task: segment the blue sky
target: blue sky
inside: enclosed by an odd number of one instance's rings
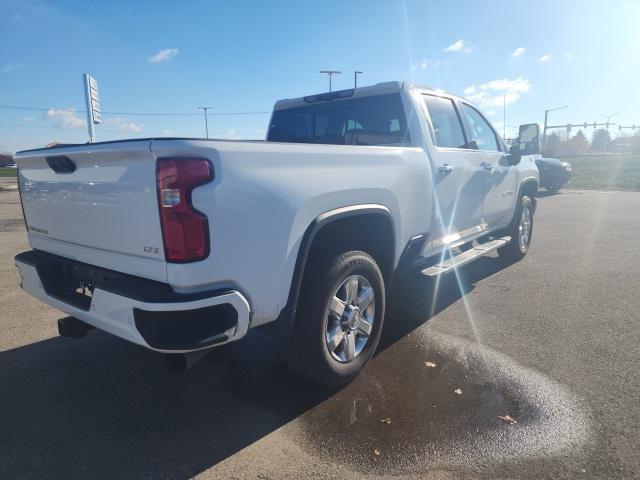
[[[212,105],[215,113],[269,111],[277,99],[327,91],[328,80],[317,73],[324,68],[344,71],[334,79],[334,90],[353,86],[353,70],[362,70],[361,86],[389,80],[405,80],[445,89],[474,99],[502,132],[502,99],[507,96],[507,134],[521,123],[543,120],[544,109],[567,104],[570,108],[550,114],[551,124],[603,120],[599,115],[620,113],[610,120],[624,124],[640,124],[640,0],[562,2],[369,0],[365,1],[245,1],[119,2],[0,0],[0,105],[35,107],[43,110],[0,109],[0,151],[14,151],[43,145],[51,141],[82,142],[87,140],[81,74],[87,70],[99,81],[102,108],[106,113],[97,129],[98,140],[166,135],[203,137],[204,129],[202,116],[135,116],[120,113],[198,113],[197,106]],[[231,138],[262,138],[270,115],[262,114],[212,116],[208,125],[212,136]]]

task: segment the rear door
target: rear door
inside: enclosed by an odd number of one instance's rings
[[[158,208],[156,184],[156,161],[150,150],[150,140],[118,142],[23,152],[16,156],[18,166],[21,195],[30,243],[33,248],[117,271],[160,281],[166,281],[166,267]]]
[[[468,141],[464,129],[461,115],[455,101],[450,97],[423,92],[422,99],[429,122],[430,131],[434,146],[432,154],[434,165],[433,187],[436,204],[436,230],[430,235],[431,239],[427,248],[437,248],[443,245],[454,246],[482,231],[482,205],[484,172],[481,164],[483,160],[466,148]]]
[[[465,102],[460,102],[463,114],[468,130],[468,134],[477,145],[478,149],[474,151],[473,155],[480,160],[480,166],[483,171],[484,183],[484,202],[483,213],[484,221],[491,228],[503,226],[509,223],[513,215],[516,200],[517,170],[507,162],[507,153],[506,148],[493,128],[483,115],[473,106]]]

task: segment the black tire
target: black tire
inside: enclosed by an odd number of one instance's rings
[[[512,225],[504,234],[511,236],[511,242],[504,247],[498,249],[498,253],[502,257],[512,261],[516,261],[520,260],[527,254],[532,238],[534,213],[533,202],[530,197],[523,195],[520,199]],[[520,234],[523,216],[523,211],[528,208],[530,221],[529,226],[527,239],[525,243],[520,242]]]
[[[561,187],[561,185],[551,185],[553,186],[549,186],[545,187],[546,191],[551,194],[557,194],[559,191]]]
[[[354,379],[374,353],[377,347],[382,329],[385,310],[385,286],[381,271],[374,259],[367,253],[360,251],[348,251],[324,263],[324,267],[317,265],[305,276],[293,331],[285,340],[284,351],[285,361],[294,372],[324,386],[335,387],[343,385]],[[327,344],[327,329],[330,321],[340,323],[335,316],[330,317],[330,310],[333,298],[346,280],[355,276],[363,277],[373,292],[375,301],[372,316],[370,310],[366,310],[372,319],[371,330],[360,352],[350,361],[342,363],[334,358]],[[358,338],[355,329],[348,332]]]

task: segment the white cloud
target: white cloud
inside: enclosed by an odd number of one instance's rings
[[[491,110],[489,111],[485,111],[485,116],[491,117],[495,115],[496,113],[496,111]]]
[[[461,52],[469,54],[473,51],[473,46],[465,43],[464,39],[460,39],[446,47],[443,51],[446,52]]]
[[[517,58],[521,57],[526,50],[526,48],[522,47],[518,47],[520,48],[517,48],[512,52],[510,56],[513,58]]]
[[[476,93],[477,89],[478,88],[474,85],[472,85],[470,86],[465,88],[463,91],[465,95],[472,95]]]
[[[468,99],[478,104],[483,108],[490,107],[502,106],[503,102],[507,104],[514,103],[519,99],[521,94],[528,92],[531,86],[529,81],[522,77],[514,79],[509,79],[505,78],[491,81],[478,86],[472,85],[464,89],[464,93]]]
[[[64,128],[77,128],[86,126],[86,121],[76,115],[76,111],[73,109],[56,109],[52,108],[47,111],[45,115],[46,117],[54,120],[56,126]]]
[[[21,145],[19,147],[19,144],[9,141],[0,141],[0,153],[5,154],[11,155],[18,150],[23,149]]]
[[[411,65],[411,69],[415,71],[416,70],[420,70],[424,71],[428,69],[438,68],[449,64],[451,63],[447,61],[437,60],[431,60],[427,58],[423,58],[420,62]]]
[[[551,60],[552,56],[551,54],[546,54],[544,55],[538,59],[538,62],[543,63],[545,63]]]
[[[480,90],[512,91],[517,92],[526,92],[530,89],[530,84],[528,80],[527,80],[522,77],[513,80],[505,78],[491,81],[484,84],[480,85]]]
[[[572,60],[576,57],[570,52],[566,52],[564,55],[564,57],[568,60]]]
[[[15,71],[19,70],[23,68],[23,65],[15,64],[13,65],[7,65],[3,66],[2,71],[3,74],[7,74],[13,71]]]
[[[115,127],[122,132],[129,133],[138,133],[142,131],[142,126],[136,124],[128,120],[121,117],[110,117],[105,120],[105,124],[111,125]]]
[[[157,63],[167,61],[172,59],[178,54],[179,50],[176,48],[171,48],[167,49],[161,50],[150,57],[149,58],[149,62],[153,63]]]

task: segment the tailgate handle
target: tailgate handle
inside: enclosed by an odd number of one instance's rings
[[[47,163],[51,169],[57,173],[73,173],[76,169],[76,165],[72,160],[65,156],[50,156],[46,158]]]

